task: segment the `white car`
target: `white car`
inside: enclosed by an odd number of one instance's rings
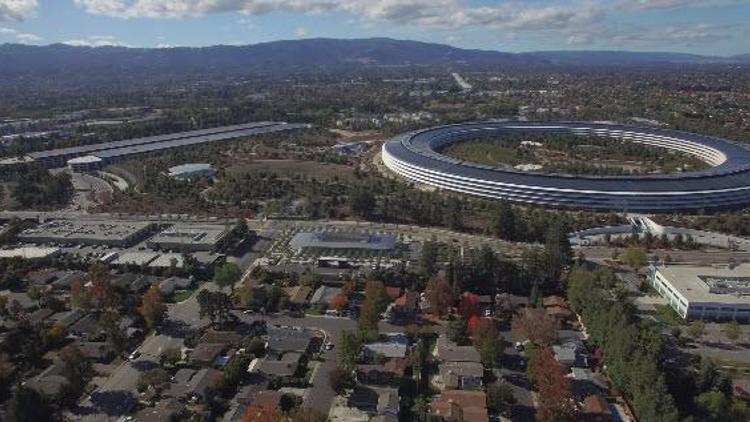
[[[135,349],[128,357],[128,359],[132,361],[138,359],[142,354],[140,351],[136,350]]]

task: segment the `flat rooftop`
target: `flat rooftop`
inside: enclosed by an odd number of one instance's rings
[[[229,230],[225,225],[204,225],[182,224],[176,224],[155,235],[149,242],[156,243],[202,244],[207,245],[212,245],[217,243]]]
[[[153,224],[149,222],[122,222],[83,220],[52,220],[26,230],[19,235],[19,239],[44,238],[60,242],[73,241],[77,239],[104,240],[124,240],[150,227]]]
[[[676,290],[690,302],[709,302],[727,304],[742,304],[750,306],[750,264],[743,264],[732,267],[728,265],[714,266],[696,266],[682,265],[662,266],[656,267],[662,276],[669,281]]]
[[[290,240],[290,246],[295,249],[313,248],[330,249],[363,249],[376,251],[381,250],[392,250],[396,247],[397,237],[392,234],[369,234],[357,232],[302,232],[297,234]]]
[[[20,258],[23,259],[39,259],[48,257],[54,255],[60,251],[60,248],[37,247],[20,247],[22,248],[8,249],[4,249],[0,250],[0,259]]]

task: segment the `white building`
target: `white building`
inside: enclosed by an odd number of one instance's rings
[[[191,180],[201,178],[211,178],[216,174],[211,164],[197,163],[192,163],[190,164],[185,164],[176,166],[169,168],[168,176],[178,179],[185,180]]]
[[[649,276],[649,281],[659,294],[668,300],[672,308],[684,319],[729,320],[735,320],[739,322],[750,322],[750,264],[735,265],[719,265],[708,267],[681,265],[665,266],[651,266]]]

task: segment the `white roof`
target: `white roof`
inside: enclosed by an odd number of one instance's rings
[[[698,266],[684,265],[658,266],[657,270],[671,285],[681,295],[690,302],[703,302],[727,304],[737,304],[750,306],[750,291],[746,290],[750,287],[750,264],[743,264],[732,267],[727,265],[717,266]],[[732,283],[738,283],[737,289],[732,287]],[[715,285],[713,291],[709,284]],[[744,292],[741,285],[746,285]]]
[[[11,258],[34,259],[45,258],[57,254],[60,250],[59,248],[39,247],[22,247],[8,250],[0,250],[0,259],[5,258]]]
[[[208,171],[214,170],[211,164],[203,163],[189,163],[185,164],[176,166],[169,168],[169,174],[172,175],[187,174],[195,172]]]
[[[79,157],[71,159],[67,161],[67,164],[81,164],[98,163],[102,161],[102,159],[98,157],[92,155],[88,155],[88,156]]]

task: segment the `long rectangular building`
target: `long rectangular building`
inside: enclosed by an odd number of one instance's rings
[[[750,322],[750,264],[735,265],[723,265],[710,267],[685,265],[671,265],[651,266],[649,276],[649,282],[660,295],[669,301],[670,306],[684,319],[727,320],[735,320],[739,322]]]
[[[35,161],[48,168],[61,167],[65,166],[69,160],[85,157],[89,167],[92,160],[90,156],[96,157],[103,162],[112,161],[122,157],[127,157],[146,152],[152,152],[177,147],[224,140],[228,140],[265,133],[302,128],[308,125],[288,124],[284,122],[254,122],[245,124],[220,127],[146,137],[137,138],[126,140],[65,148],[30,153],[28,156]]]

